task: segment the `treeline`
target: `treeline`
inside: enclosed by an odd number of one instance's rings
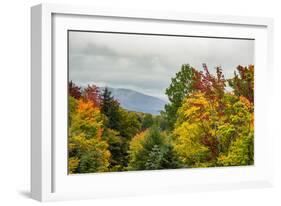
[[[69,173],[85,173],[94,172],[117,171],[128,170],[130,140],[139,133],[146,130],[153,125],[160,125],[162,120],[160,116],[155,116],[154,115],[128,111],[122,108],[117,100],[112,96],[110,91],[106,88],[102,91],[94,85],[89,85],[83,89],[77,86],[71,81],[69,84],[69,125],[68,144],[69,166]]]
[[[205,64],[204,71],[199,71],[186,63],[170,82],[170,86],[165,90],[170,101],[160,115],[154,115],[128,111],[121,107],[119,103],[107,88],[101,90],[93,84],[83,89],[69,81],[69,122],[68,149],[69,160],[68,165],[69,173],[81,173],[138,170],[165,169],[222,166],[251,165],[254,161],[254,123],[254,66],[244,67],[238,66],[233,78],[225,79],[221,68],[217,66],[215,75],[211,74]]]

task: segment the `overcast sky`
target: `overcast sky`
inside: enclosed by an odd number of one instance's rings
[[[217,38],[184,37],[164,36],[159,36],[128,34],[116,34],[73,31],[69,33],[69,79],[81,86],[85,86],[88,84],[95,84],[98,86],[107,86],[117,88],[124,88],[133,89],[140,92],[165,99],[165,89],[170,85],[170,80],[180,69],[182,64],[189,64],[195,68],[202,69],[202,63],[206,63],[212,73],[215,66],[221,66],[226,78],[232,77],[235,69],[238,64],[245,66],[250,64],[254,64],[254,40],[221,39]]]

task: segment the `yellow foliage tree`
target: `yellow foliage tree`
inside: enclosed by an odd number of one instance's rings
[[[91,101],[83,100],[81,99],[77,101],[75,110],[72,114],[71,119],[71,123],[69,129],[69,140],[68,144],[69,148],[69,173],[77,173],[100,172],[107,171],[109,165],[110,153],[108,149],[108,144],[106,141],[102,140],[103,126],[102,116],[98,107],[95,107]]]
[[[137,134],[131,139],[129,147],[129,168],[128,168],[129,170],[133,168],[133,163],[136,162],[137,158],[137,154],[143,147],[142,142],[144,141],[147,136],[148,132],[148,130],[146,130]]]
[[[238,97],[230,93],[226,93],[219,99],[214,98],[210,102],[208,96],[201,92],[197,92],[189,95],[184,101],[178,112],[179,117],[176,123],[173,133],[174,137],[174,141],[173,141],[175,150],[186,167],[204,167],[224,165],[237,165],[252,164],[253,160],[253,135],[250,135],[253,128],[253,105],[246,97]],[[238,147],[244,147],[243,151]]]
[[[218,116],[215,108],[217,105],[210,103],[202,92],[198,92],[190,95],[185,99],[182,105],[179,109],[178,114],[179,117],[176,123],[175,128],[173,132],[174,138],[174,147],[180,158],[186,167],[196,167],[209,166],[205,164],[209,160],[214,159],[213,156],[215,156],[217,152],[215,147],[216,143],[215,132],[216,124]]]

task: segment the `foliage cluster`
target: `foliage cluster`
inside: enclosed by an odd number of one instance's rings
[[[68,157],[69,155],[68,166],[69,173],[82,173],[116,171],[167,169],[224,166],[231,166],[250,165],[254,164],[254,64],[247,67],[238,66],[232,78],[226,79],[221,67],[217,67],[213,75],[204,64],[202,70],[198,70],[185,63],[171,80],[171,84],[166,90],[169,102],[159,116],[138,112],[128,111],[121,107],[119,102],[112,95],[108,88],[101,90],[94,85],[89,85],[85,88],[80,88],[71,81],[69,85],[69,104]]]

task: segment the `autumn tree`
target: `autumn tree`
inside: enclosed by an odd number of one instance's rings
[[[238,75],[236,71],[234,73],[234,77],[228,80],[229,85],[234,89],[234,93],[238,96],[242,96],[246,97],[249,101],[253,103],[254,99],[254,65],[249,65],[248,67],[244,67],[240,65],[237,67]]]
[[[98,87],[94,85],[89,85],[83,90],[82,94],[84,99],[92,102],[94,107],[100,107],[101,99],[101,97],[100,92]]]
[[[238,66],[233,78],[225,79],[222,68],[217,66],[214,72],[210,72],[206,64],[203,64],[203,70],[198,70],[185,63],[171,80],[170,86],[165,90],[170,102],[165,105],[165,110],[158,115],[154,115],[137,112],[129,111],[121,107],[120,103],[112,95],[109,88],[105,88],[101,91],[94,85],[89,85],[83,90],[72,82],[69,82],[68,117],[69,132],[68,139],[68,173],[79,173],[136,170],[145,170],[200,167],[254,165],[254,65],[246,67]],[[226,89],[226,82],[233,90]]]
[[[235,139],[231,144],[229,148],[229,152],[221,154],[218,158],[218,165],[225,166],[234,166],[253,165],[254,163],[254,134],[255,133],[251,132],[249,134],[242,136],[242,135]]]
[[[136,170],[136,168],[140,168],[138,166],[138,152],[143,149],[142,144],[142,142],[147,138],[148,130],[146,130],[137,134],[131,139],[129,147],[129,153],[128,151],[129,156],[129,160],[128,169],[131,170]]]
[[[110,153],[108,149],[108,145],[106,141],[102,141],[101,139],[92,138],[88,139],[83,133],[79,134],[80,135],[71,136],[69,142],[70,146],[69,147],[69,173],[85,173],[104,172],[108,171]],[[74,163],[72,160],[76,160]],[[75,165],[73,167],[73,162]]]
[[[69,96],[71,96],[75,98],[75,99],[79,99],[81,96],[81,87],[79,87],[76,85],[71,81],[70,80],[68,87]]]
[[[95,107],[92,102],[79,99],[74,113],[72,113],[70,125],[69,130],[68,144],[69,160],[69,173],[77,173],[98,172],[107,171],[109,164],[110,153],[108,149],[108,143],[102,139],[103,126],[102,117],[99,108]]]
[[[218,152],[217,146],[218,144],[215,134],[217,125],[217,113],[216,111],[206,98],[203,93],[199,92],[197,93],[191,94],[187,97],[178,111],[179,116],[175,125],[175,128],[173,132],[174,141],[173,142],[175,150],[186,167],[195,167],[210,166],[203,163],[209,162],[211,166],[216,159]]]
[[[221,67],[216,67],[216,72],[215,74],[211,74],[206,64],[203,64],[203,71],[199,71],[195,69],[193,69],[193,73],[194,73],[192,85],[193,90],[199,92],[203,93],[208,96],[209,99],[213,101],[216,99],[216,100],[220,100],[223,96],[225,92],[226,80],[223,74],[222,69]]]
[[[78,100],[76,108],[76,112],[72,115],[72,120],[70,129],[70,133],[74,135],[81,133],[84,133],[86,137],[90,138],[93,137],[98,137],[102,131],[102,126],[103,122],[101,114],[99,108],[95,107],[94,106],[92,102],[79,99],[81,100]]]
[[[254,109],[253,105],[246,97],[240,96],[234,104],[233,103],[228,112],[229,116],[228,121],[220,126],[218,129],[218,136],[220,140],[220,154],[218,157],[218,165],[223,166],[228,166],[251,165],[254,163]]]
[[[174,147],[180,158],[187,167],[204,167],[224,165],[230,165],[230,161],[234,165],[239,165],[238,162],[245,162],[250,163],[253,159],[253,143],[251,140],[252,136],[250,135],[253,128],[253,106],[245,97],[238,97],[230,93],[225,94],[220,101],[210,101],[204,93],[198,92],[187,97],[178,111],[179,117],[173,132],[174,136]],[[242,148],[237,148],[239,144]]]
[[[174,147],[180,158],[187,167],[205,167],[221,165],[229,165],[232,160],[232,165],[237,165],[238,161],[250,163],[253,159],[251,155],[252,142],[249,140],[251,131],[253,127],[253,105],[248,99],[243,96],[239,96],[225,91],[226,81],[220,67],[217,67],[215,75],[210,73],[206,65],[203,65],[204,69],[203,71],[194,70],[193,92],[186,96],[181,106],[178,110],[178,118],[173,131],[174,139]],[[241,152],[241,149],[235,148],[239,145],[249,149]],[[240,152],[238,156],[238,151]]]

